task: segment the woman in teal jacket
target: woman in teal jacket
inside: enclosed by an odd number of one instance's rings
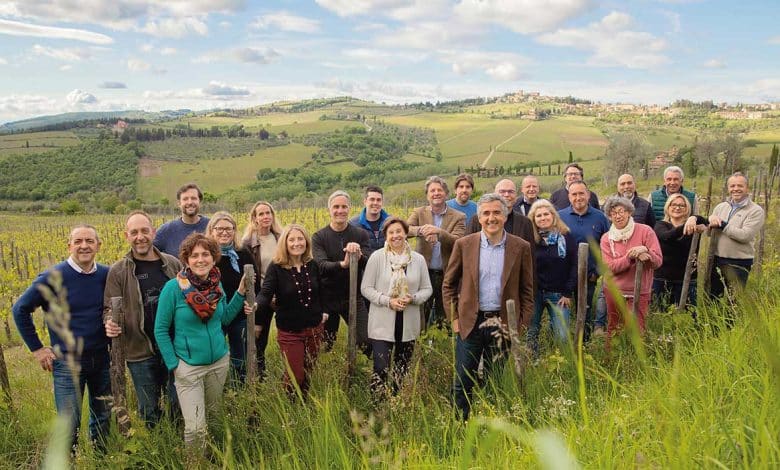
[[[184,440],[187,445],[204,446],[207,433],[207,416],[212,420],[221,402],[221,397],[229,366],[229,353],[221,326],[229,324],[244,307],[245,314],[252,309],[244,306],[245,283],[243,277],[234,297],[228,304],[220,280],[220,270],[214,266],[222,253],[217,242],[199,233],[193,233],[184,240],[180,249],[180,258],[185,267],[177,276],[166,283],[159,296],[154,333],[161,353],[168,370],[174,373],[176,389],[184,420]]]

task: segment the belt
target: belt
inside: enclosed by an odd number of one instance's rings
[[[480,310],[479,309],[478,314],[482,315],[485,318],[492,318],[499,317],[500,315],[500,311],[486,311]]]

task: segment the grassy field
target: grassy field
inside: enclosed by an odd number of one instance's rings
[[[149,159],[142,161],[139,169],[138,190],[145,201],[157,201],[163,198],[174,199],[176,190],[184,183],[192,181],[196,182],[206,191],[213,194],[219,194],[256,180],[256,172],[262,168],[295,168],[310,160],[311,155],[317,148],[296,144],[284,145],[254,152],[254,154],[231,158],[201,160],[194,162],[181,162],[159,161]]]
[[[558,352],[544,326],[541,361],[528,366],[521,385],[508,368],[477,389],[472,406],[472,419],[465,424],[456,420],[449,399],[453,370],[453,340],[436,331],[418,341],[410,372],[398,397],[371,397],[368,384],[371,363],[359,355],[357,374],[349,380],[346,375],[344,327],[333,352],[321,355],[312,377],[309,401],[289,400],[281,385],[282,363],[273,332],[267,352],[269,379],[253,387],[225,390],[223,419],[212,430],[207,458],[185,461],[180,431],[166,421],[152,431],[144,429],[133,412],[134,433],[128,440],[112,434],[107,455],[96,455],[84,437],[74,467],[88,469],[119,468],[568,468],[778,468],[780,462],[780,290],[776,214],[771,219],[764,276],[752,273],[750,286],[737,305],[710,305],[700,308],[696,325],[689,315],[658,312],[649,316],[647,335],[641,340],[627,332],[615,339],[609,352],[599,340],[586,345],[581,363],[568,347]],[[0,468],[41,468],[54,416],[51,376],[40,370],[14,333],[11,343],[0,332],[10,375],[13,409],[8,408],[0,395]],[[11,236],[23,250],[53,249],[58,260],[65,252],[62,236],[76,218],[32,218],[0,216],[0,238],[7,254]],[[121,217],[98,216],[81,220],[95,223],[105,239],[100,261],[111,262],[125,249],[119,236]],[[722,318],[731,308],[739,315],[735,329],[725,329]],[[295,217],[313,228],[315,222],[310,211]],[[132,386],[128,385],[131,409],[135,406]],[[0,275],[15,278],[16,272],[3,270]],[[0,313],[7,315],[7,301],[1,302]],[[290,220],[291,212],[279,212],[282,220]]]
[[[22,155],[49,151],[61,147],[77,145],[79,141],[78,137],[71,131],[53,131],[51,132],[42,132],[4,135],[0,135],[0,158],[12,155]]]

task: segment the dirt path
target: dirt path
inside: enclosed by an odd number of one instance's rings
[[[481,165],[482,168],[485,168],[487,164],[492,157],[496,150],[497,150],[503,145],[509,142],[522,134],[529,128],[530,128],[533,123],[534,122],[530,122],[527,126],[509,138],[495,146],[490,152]]]

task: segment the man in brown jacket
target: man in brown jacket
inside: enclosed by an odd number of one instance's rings
[[[454,401],[463,419],[468,419],[470,411],[470,400],[480,359],[484,356],[484,374],[489,375],[492,369],[505,361],[508,339],[499,339],[499,330],[505,330],[507,323],[506,301],[512,298],[517,306],[520,320],[518,329],[527,325],[530,320],[533,309],[533,274],[530,244],[524,240],[505,231],[504,226],[509,209],[499,194],[491,193],[482,196],[479,201],[477,214],[482,230],[457,240],[443,281],[443,298],[456,338],[455,362],[456,374],[453,386]]]
[[[430,205],[416,208],[408,219],[409,229],[408,237],[417,237],[416,251],[423,255],[427,263],[433,291],[431,298],[423,305],[424,324],[429,325],[436,323],[442,326],[446,314],[443,310],[442,295],[442,281],[444,271],[447,267],[455,241],[465,234],[465,216],[462,212],[448,208],[446,202],[449,191],[445,180],[437,176],[431,176],[425,183],[426,197]]]
[[[160,399],[167,385],[168,398],[173,406],[177,405],[173,379],[169,374],[158,349],[153,331],[158,297],[165,283],[176,275],[183,267],[177,258],[160,251],[153,245],[155,231],[150,216],[143,211],[134,211],[127,217],[125,237],[131,248],[129,253],[110,267],[104,293],[104,319],[106,334],[109,338],[121,336],[126,356],[127,365],[131,375],[138,400],[139,414],[149,427],[154,426],[161,418]],[[124,324],[122,328],[109,318],[112,297],[123,297]]]

